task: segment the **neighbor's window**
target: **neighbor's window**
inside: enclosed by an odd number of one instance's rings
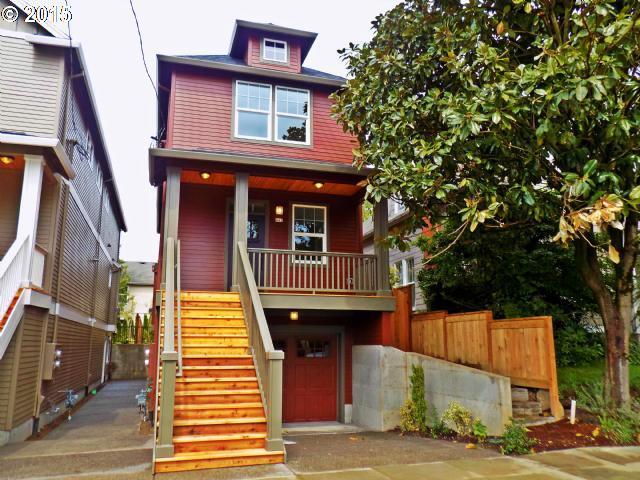
[[[415,292],[415,263],[414,258],[405,258],[395,263],[394,266],[398,276],[397,281],[395,286],[402,286],[413,285],[412,292],[412,304],[415,308],[416,303]]]
[[[263,58],[264,60],[281,62],[286,63],[287,61],[287,43],[283,41],[274,40],[265,38],[263,41]]]
[[[253,83],[238,81],[236,85],[237,89],[236,96],[236,132],[236,136],[245,138],[269,140],[271,136],[271,86],[262,84]]]
[[[280,87],[276,87],[276,140],[288,142],[308,143],[309,100],[309,90],[304,90]]]
[[[406,209],[404,205],[400,202],[391,198],[390,198],[388,202],[388,213],[390,218],[392,218],[400,214],[405,212]]]
[[[326,243],[326,207],[303,205],[293,205],[293,222],[292,226],[293,232],[293,250],[301,251],[322,252],[326,251],[327,244]]]

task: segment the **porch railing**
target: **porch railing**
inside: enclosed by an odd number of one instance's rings
[[[245,244],[239,241],[237,245],[239,266],[238,285],[241,302],[243,307],[250,345],[253,352],[261,392],[266,411],[267,425],[267,436],[266,449],[272,451],[280,451],[284,449],[284,445],[282,437],[282,404],[283,366],[284,352],[274,348],[255,280]]]
[[[29,255],[31,254],[31,246],[30,237],[27,235],[20,238],[16,239],[0,262],[0,330],[2,327],[2,320],[10,307],[16,294],[22,286],[28,284]]]
[[[377,257],[373,255],[350,253],[324,252],[304,252],[292,250],[260,249],[248,249],[249,260],[257,287],[260,291],[300,291],[338,293],[373,293],[378,290],[377,279]]]

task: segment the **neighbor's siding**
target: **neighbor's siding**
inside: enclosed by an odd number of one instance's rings
[[[103,355],[104,351],[104,340],[106,336],[105,332],[101,330],[93,328],[91,331],[91,353],[89,358],[88,373],[88,385],[92,385],[101,380]]]
[[[228,248],[227,242],[228,230],[226,215],[226,207],[233,197],[233,189],[224,187],[213,187],[205,185],[182,184],[180,197],[179,236],[181,243],[181,268],[183,289],[214,290],[226,290],[225,270]],[[362,237],[359,214],[359,207],[351,198],[311,194],[276,191],[252,190],[249,200],[266,201],[268,206],[267,216],[268,236],[267,248],[284,249],[291,249],[291,212],[293,203],[299,203],[327,206],[328,226],[327,250],[335,252],[358,253],[362,252]],[[275,223],[274,209],[276,204],[285,205],[285,215],[282,223]]]
[[[8,430],[11,426],[6,424],[10,420],[9,409],[9,405],[11,390],[11,383],[12,375],[15,363],[16,346],[18,336],[16,331],[8,346],[8,347],[0,361],[0,430]]]
[[[22,171],[6,169],[0,172],[0,192],[2,192],[2,201],[0,201],[0,259],[4,256],[14,241],[16,236],[18,219],[18,209],[15,205],[19,205],[22,187]]]
[[[249,38],[246,59],[248,66],[257,67],[287,72],[300,73],[301,69],[301,49],[299,43],[289,37],[281,35],[268,33],[264,37],[275,40],[282,40],[288,42],[289,54],[289,60],[288,64],[268,61],[263,61],[261,57],[261,51],[263,36],[254,35]]]
[[[59,111],[64,63],[62,49],[52,47],[36,46],[21,39],[0,36],[0,131],[16,132],[45,137],[56,137],[59,130]]]
[[[170,109],[172,113],[168,127],[167,148],[203,149],[242,154],[351,164],[353,159],[352,149],[356,146],[354,138],[344,132],[331,116],[330,89],[317,87],[313,88],[308,85],[268,80],[257,77],[233,77],[222,73],[215,75],[178,70],[175,75]],[[278,144],[274,142],[252,142],[233,138],[233,85],[236,79],[303,88],[312,88],[311,145],[307,147]]]
[[[19,358],[12,424],[14,428],[31,419],[37,402],[36,387],[38,379],[42,341],[42,329],[46,321],[47,310],[27,306],[21,324],[22,332]]]

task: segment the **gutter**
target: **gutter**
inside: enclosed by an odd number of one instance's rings
[[[209,69],[241,73],[249,75],[256,75],[264,77],[275,78],[334,87],[342,87],[345,85],[344,81],[287,72],[282,72],[261,68],[239,65],[235,65],[219,62],[163,55],[157,55],[158,62],[162,62],[192,66]]]

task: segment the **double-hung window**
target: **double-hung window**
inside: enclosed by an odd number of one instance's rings
[[[402,286],[413,285],[412,292],[412,305],[414,308],[416,304],[415,291],[415,263],[414,258],[406,258],[399,261],[395,262],[394,267],[396,271],[398,276],[397,281],[395,286]]]
[[[271,136],[271,108],[272,102],[270,85],[238,81],[237,85],[236,100],[235,133],[236,137],[263,140],[270,140]]]
[[[264,60],[271,61],[286,63],[288,61],[287,54],[287,44],[285,41],[281,41],[265,38],[264,37],[263,44],[262,55]]]
[[[327,238],[326,221],[327,211],[326,207],[321,206],[303,205],[293,205],[292,240],[292,249],[297,251],[306,252],[325,252],[327,249]]]
[[[279,141],[309,144],[308,128],[309,116],[309,91],[297,89],[281,87],[276,87],[276,136],[275,140]]]

